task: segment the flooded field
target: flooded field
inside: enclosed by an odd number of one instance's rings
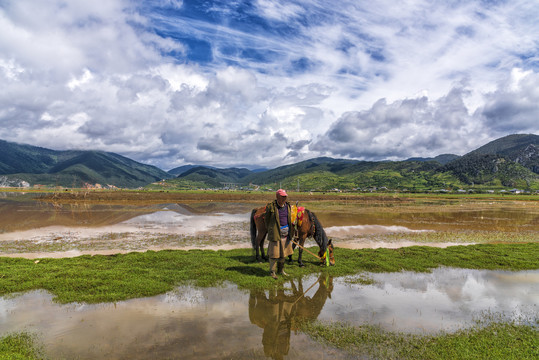
[[[70,359],[221,358],[243,359],[268,358],[312,359],[316,358],[349,359],[351,355],[315,342],[298,330],[298,322],[305,320],[338,321],[357,325],[372,324],[389,331],[416,333],[450,332],[471,326],[476,319],[493,317],[525,323],[537,321],[539,298],[539,270],[512,272],[440,268],[428,273],[358,274],[371,279],[372,285],[362,285],[355,277],[333,278],[326,276],[290,279],[281,291],[245,291],[231,285],[220,288],[197,288],[186,286],[160,296],[94,305],[79,303],[61,305],[52,301],[52,295],[42,290],[0,297],[0,336],[12,332],[27,331],[38,334],[49,357]],[[155,202],[69,202],[35,201],[36,194],[0,193],[0,256],[33,258],[77,256],[83,254],[108,254],[167,249],[219,249],[250,248],[249,219],[251,209],[263,205],[264,201],[211,199]],[[397,247],[416,245],[445,246],[486,242],[522,242],[539,241],[539,204],[533,201],[497,200],[392,200],[355,202],[345,201],[303,201],[301,205],[315,211],[336,247],[356,248]],[[314,241],[309,239],[307,246],[315,246]]]
[[[15,193],[0,193],[0,255],[26,257],[30,258],[75,256],[83,254],[106,254],[148,250],[205,248],[212,249],[250,248],[249,219],[251,209],[263,205],[263,202],[241,201],[195,201],[154,203],[128,202],[121,204],[117,202],[101,203],[79,201],[63,203],[34,200],[36,194],[22,195]],[[336,201],[325,202],[317,201],[301,203],[317,213],[329,237],[333,238],[336,246],[351,248],[398,247],[416,245],[446,246],[464,243],[515,241],[539,241],[539,203],[531,201],[479,201],[431,200],[427,202],[384,199],[378,203],[370,199],[364,202]],[[311,240],[306,245],[314,246],[315,242]]]
[[[297,324],[304,320],[341,321],[355,325],[370,324],[379,326],[387,330],[420,333],[430,333],[442,330],[451,331],[472,325],[473,321],[496,314],[506,320],[515,320],[523,323],[537,317],[539,298],[539,271],[509,272],[454,269],[439,269],[427,275],[407,272],[391,274],[366,274],[376,282],[372,285],[356,285],[346,278],[334,279],[325,276],[291,280],[282,291],[249,292],[239,290],[233,285],[222,288],[204,288],[180,287],[176,291],[155,297],[96,305],[78,304],[60,305],[53,303],[50,295],[42,291],[35,291],[18,296],[0,299],[0,333],[25,330],[40,333],[47,352],[52,358],[83,359],[109,358],[116,359],[179,358],[185,359],[218,358],[246,359],[287,356],[292,359],[332,358],[345,359],[351,357],[345,353],[324,347],[297,331]]]

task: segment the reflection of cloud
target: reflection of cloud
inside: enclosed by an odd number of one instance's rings
[[[431,230],[414,230],[403,226],[399,226],[367,225],[354,225],[352,226],[337,226],[329,227],[325,229],[328,236],[342,237],[346,237],[369,234],[375,234],[394,233],[398,232],[401,233],[408,233],[427,232]]]
[[[351,322],[379,324],[385,328],[396,330],[417,331],[455,330],[465,324],[470,325],[473,319],[481,316],[483,312],[499,313],[506,317],[516,319],[523,314],[529,320],[537,316],[534,308],[539,301],[539,271],[512,272],[442,268],[438,268],[428,274],[411,272],[376,274],[368,274],[376,281],[375,285],[365,286],[351,290],[348,285],[344,286],[340,285],[336,286],[333,298],[347,297],[349,303],[358,305],[352,309],[348,309],[337,302],[324,309],[324,314],[337,313],[337,319],[332,314],[334,320],[345,320]]]
[[[245,315],[247,311],[247,299],[233,287],[223,287],[197,290],[189,288],[181,289],[161,296],[111,303],[81,306],[77,304],[59,305],[52,302],[51,296],[43,292],[31,292],[17,298],[8,309],[4,307],[5,300],[0,299],[0,311],[8,310],[10,315],[4,318],[1,327],[2,331],[20,331],[24,330],[39,333],[46,346],[46,351],[53,358],[156,358],[176,358],[179,352],[185,359],[210,358],[219,353],[235,352],[246,348],[257,349],[261,335],[253,329]]]
[[[180,287],[173,291],[159,296],[103,304],[71,304],[61,305],[53,302],[51,295],[43,291],[32,291],[13,298],[0,297],[0,333],[30,331],[40,334],[51,358],[77,358],[81,357],[102,358],[175,358],[179,352],[185,359],[210,358],[225,354],[249,353],[248,358],[261,349],[262,329],[250,322],[249,294],[231,285],[217,288]],[[479,316],[482,312],[501,313],[507,318],[520,315],[537,319],[536,305],[539,301],[539,271],[514,272],[439,268],[428,274],[409,272],[382,274],[368,274],[378,283],[366,286],[352,285],[348,281],[314,276],[303,279],[305,287],[298,282],[297,286],[291,283],[283,293],[295,295],[288,299],[295,307],[299,317],[332,321],[344,321],[353,325],[375,324],[387,329],[416,332],[459,329],[470,324],[474,316]],[[318,358],[320,348],[310,342],[306,346],[303,336],[291,333],[290,347],[304,359]],[[268,306],[278,308],[280,301],[272,301]],[[272,315],[267,313],[259,313],[262,317]]]
[[[175,230],[183,234],[194,234],[208,230],[228,223],[239,222],[244,222],[249,216],[249,214],[233,214],[219,213],[212,215],[188,215],[182,214],[172,211],[158,211],[158,212],[138,216],[123,222],[122,224],[139,227],[145,230],[152,229]]]

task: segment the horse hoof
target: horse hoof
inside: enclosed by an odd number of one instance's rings
[[[304,267],[306,266],[302,263],[300,263],[299,265],[300,267]]]

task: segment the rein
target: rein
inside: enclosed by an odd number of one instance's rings
[[[303,250],[316,257],[320,260],[322,260],[324,259],[320,257],[307,249],[299,244],[298,242],[294,241],[295,240],[291,238],[291,241]]]

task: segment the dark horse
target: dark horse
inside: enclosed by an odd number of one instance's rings
[[[322,262],[325,262],[326,250],[329,250],[329,261],[330,265],[334,265],[335,261],[333,253],[333,247],[331,239],[328,238],[321,224],[313,212],[305,209],[303,215],[303,219],[300,226],[297,225],[298,220],[296,217],[295,228],[294,241],[300,245],[298,260],[299,265],[303,267],[302,257],[304,244],[307,237],[313,237],[319,247],[318,256]],[[267,232],[264,220],[264,215],[267,207],[263,207],[252,209],[250,220],[250,229],[252,246],[256,253],[256,260],[260,262],[262,259],[266,260],[268,259],[264,252],[264,242]],[[292,262],[292,255],[289,255],[289,262]],[[294,250],[296,246],[294,242],[293,245]]]

